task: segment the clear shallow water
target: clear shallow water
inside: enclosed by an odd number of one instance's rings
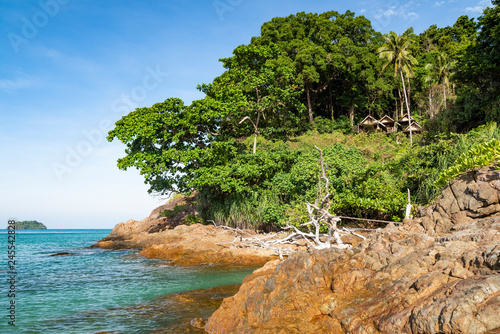
[[[176,319],[169,318],[169,314],[156,314],[150,318],[142,310],[148,307],[157,308],[157,297],[172,293],[241,283],[244,276],[252,272],[250,268],[182,267],[166,266],[164,261],[145,258],[137,255],[135,251],[112,251],[86,248],[110,233],[111,230],[16,230],[16,267],[17,271],[16,294],[16,327],[8,326],[7,309],[10,300],[7,296],[8,285],[6,279],[2,279],[0,302],[1,318],[0,333],[92,333],[103,330],[113,330],[125,333],[153,333],[155,328],[163,326]],[[2,277],[7,277],[7,230],[0,230],[0,241],[4,262],[1,267]],[[48,256],[60,252],[75,253],[70,256]]]

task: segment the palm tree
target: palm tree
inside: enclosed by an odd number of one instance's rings
[[[411,54],[409,48],[411,44],[411,41],[406,33],[400,36],[391,31],[388,35],[384,35],[385,41],[384,45],[378,49],[379,57],[386,60],[386,63],[382,69],[383,71],[392,64],[394,65],[394,77],[400,74],[402,82],[405,100],[407,109],[410,134],[410,144],[412,145],[411,117],[405,83],[405,74],[408,79],[413,76],[412,66],[418,63],[416,59]]]
[[[442,84],[443,88],[443,95],[444,107],[446,110],[446,102],[447,98],[446,93],[446,88],[450,89],[449,88],[449,79],[452,73],[453,68],[455,63],[448,58],[447,54],[440,52],[437,56],[436,60],[434,64],[430,63],[425,66],[427,69],[431,70],[432,76],[437,80],[438,84]]]

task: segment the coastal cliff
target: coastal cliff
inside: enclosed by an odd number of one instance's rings
[[[299,251],[284,261],[272,261],[244,281],[237,294],[224,300],[221,306],[209,319],[204,329],[210,333],[500,333],[500,171],[490,167],[463,175],[444,189],[442,195],[433,205],[421,209],[424,216],[401,226],[391,225],[374,233],[360,244],[349,250],[327,249],[309,252]]]

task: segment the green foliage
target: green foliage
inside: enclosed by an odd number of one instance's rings
[[[489,121],[496,121],[500,119],[500,54],[498,51],[500,47],[500,9],[498,6],[499,0],[492,1],[493,6],[486,8],[478,23],[480,28],[476,43],[468,46],[464,55],[457,65],[457,71],[455,79],[459,85],[459,88],[456,108],[450,111],[449,116],[451,120],[456,126],[458,130],[466,130]]]
[[[457,177],[461,174],[465,172],[493,164],[500,159],[500,140],[497,139],[493,139],[484,143],[479,143],[475,145],[457,159],[454,164],[444,171],[439,174],[439,179],[435,182],[438,187],[445,186],[449,181]]]
[[[186,216],[184,221],[187,225],[202,224],[203,222],[203,220],[197,215],[193,214],[189,214],[187,215]]]
[[[478,143],[482,143],[500,138],[500,130],[495,123],[489,123],[472,130],[466,134],[441,134],[428,139],[429,143],[422,142],[411,150],[396,158],[394,170],[405,183],[403,187],[410,189],[415,201],[420,204],[427,204],[436,198],[439,194],[441,190],[438,186],[440,174],[452,166],[459,157],[465,154]]]
[[[348,117],[343,115],[333,121],[325,118],[319,117],[315,117],[315,128],[318,133],[322,134],[327,133],[331,133],[336,131],[340,132],[344,134],[348,134],[352,133],[352,127],[350,121]]]
[[[165,210],[161,212],[160,213],[161,216],[169,218],[173,217],[189,208],[189,204],[180,205],[176,204],[173,209],[169,210]]]

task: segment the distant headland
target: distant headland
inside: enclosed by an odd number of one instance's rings
[[[42,223],[35,220],[30,220],[32,221],[20,221],[16,222],[15,227],[17,229],[47,229],[47,227]]]

